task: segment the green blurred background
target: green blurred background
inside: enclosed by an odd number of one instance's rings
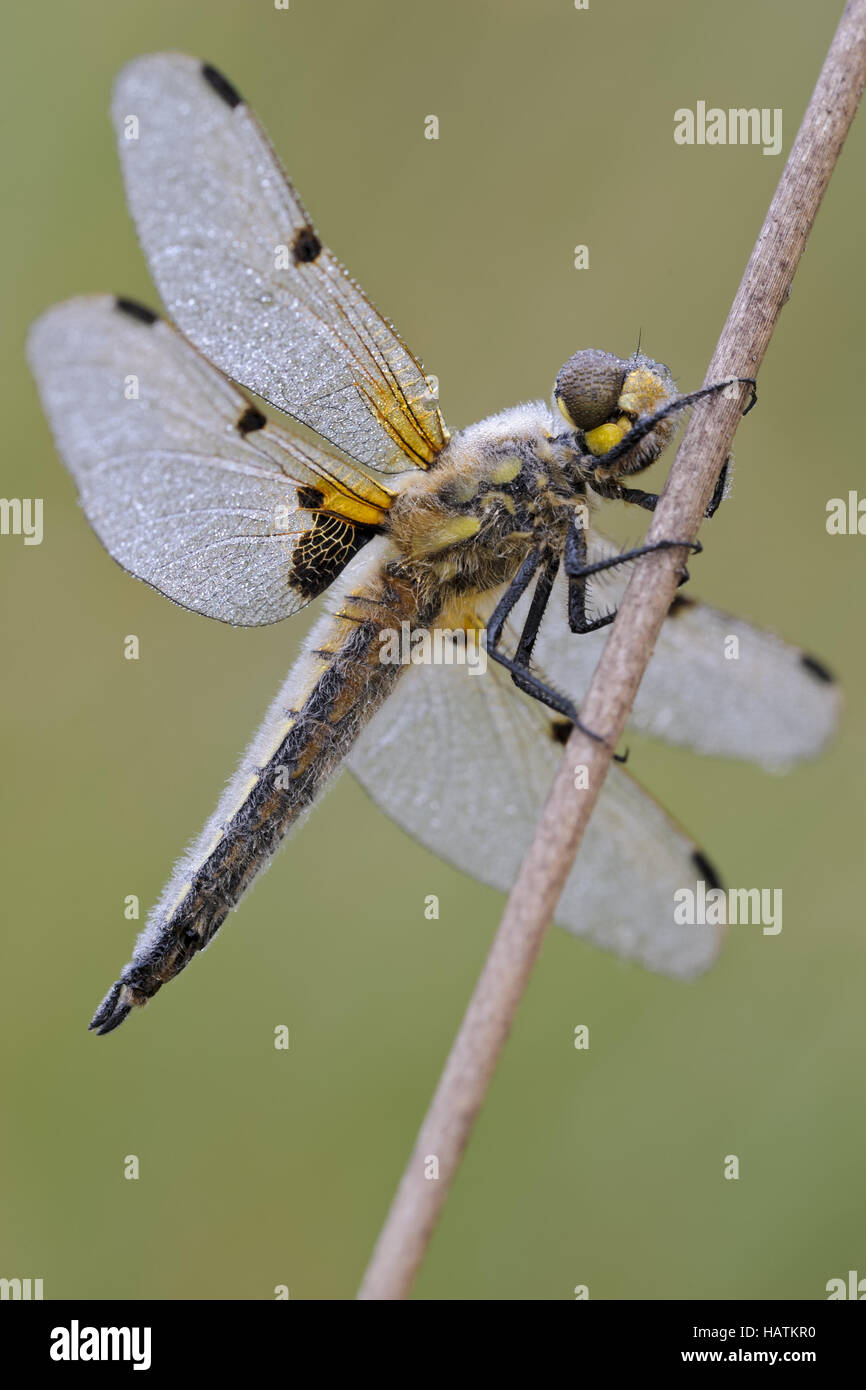
[[[296,1298],[352,1297],[501,912],[503,899],[441,864],[379,814],[349,777],[343,778],[202,960],[113,1038],[98,1041],[85,1030],[91,1011],[127,959],[140,924],[123,919],[124,895],[138,893],[145,915],[184,844],[199,830],[310,622],[236,631],[187,613],[122,574],[91,535],[51,443],[21,351],[28,323],[52,301],[102,289],[156,301],[125,207],[107,111],[113,75],[132,55],[173,47],[220,65],[258,111],[323,235],[439,379],[451,428],[549,390],[558,366],[579,346],[630,352],[637,338],[690,389],[701,379],[842,8],[799,0],[731,0],[723,6],[593,0],[587,13],[565,0],[411,3],[170,3],[14,7],[5,17],[2,373],[5,495],[45,497],[45,543],[3,537],[3,1134],[1,1275],[44,1278],[46,1297],[269,1298],[280,1283]],[[848,697],[842,733],[825,758],[784,778],[631,740],[633,769],[690,828],[733,884],[783,885],[786,923],[779,938],[735,929],[715,970],[687,987],[656,978],[552,931],[415,1291],[428,1299],[566,1299],[584,1282],[594,1298],[822,1298],[828,1278],[866,1268],[863,891],[863,539],[825,535],[825,501],[862,485],[863,237],[865,126],[862,116],[843,154],[761,375],[761,404],[738,433],[734,497],[707,530],[690,591],[792,637],[838,670]],[[674,145],[673,111],[697,102],[784,109],[784,153]],[[125,634],[139,635],[141,660],[121,659]],[[572,1048],[575,1024],[590,1024],[590,1051]],[[274,1052],[273,1027],[291,1028],[291,1051]],[[575,244],[590,245],[591,269],[572,269]],[[741,1180],[722,1180],[727,1153],[740,1156]],[[141,1179],[124,1180],[124,1155],[139,1155]],[[424,140],[424,116],[440,117],[439,142]],[[438,923],[423,917],[428,893],[442,899]]]

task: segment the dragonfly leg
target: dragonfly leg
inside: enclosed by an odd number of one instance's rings
[[[699,541],[691,542],[671,540],[660,540],[593,563],[587,563],[587,553],[585,533],[572,518],[566,533],[564,556],[564,567],[568,582],[569,624],[572,631],[581,634],[597,630],[610,624],[616,615],[616,611],[595,619],[588,618],[586,607],[586,581],[591,575],[620,566],[646,554],[661,550],[681,547],[689,549],[696,554],[703,550]],[[688,570],[685,570],[679,581],[678,587],[689,579]]]
[[[749,385],[751,389],[749,402],[743,412],[745,417],[757,402],[756,379],[732,377],[676,398],[653,413],[637,420],[619,442],[604,454],[597,457],[592,461],[591,468],[595,471],[601,468],[605,470],[633,451],[635,445],[652,432],[661,421],[691,406],[700,400],[717,393],[736,383]]]
[[[607,742],[604,738],[583,724],[572,701],[542,681],[529,667],[531,654],[560,563],[558,554],[545,555],[540,549],[526,558],[488,622],[486,630],[488,655],[508,670],[515,685],[529,695],[561,715],[597,742]],[[513,658],[499,648],[503,626],[508,616],[528,586],[534,574],[543,562],[544,566],[539,577],[526,620]],[[616,760],[622,762],[626,758],[615,755]]]

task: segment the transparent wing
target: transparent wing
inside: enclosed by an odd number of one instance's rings
[[[734,616],[678,596],[665,622],[629,719],[630,727],[699,752],[756,762],[776,771],[818,753],[833,732],[839,716],[840,694],[828,671],[802,651]],[[610,629],[577,637],[568,628],[566,580],[559,572],[532,657],[554,686],[564,691],[580,705]],[[592,594],[601,613],[617,608],[629,578],[629,566],[600,575]],[[588,536],[589,559],[594,561],[618,552],[616,545],[596,532]],[[525,600],[512,619],[517,628],[528,604]]]
[[[169,315],[196,347],[231,377],[309,426],[361,462],[387,472],[429,464],[447,439],[434,395],[420,365],[319,238],[254,115],[224,77],[209,66],[177,53],[138,58],[121,72],[114,93],[113,110],[128,201],[152,273]]]
[[[472,675],[465,666],[411,666],[350,753],[347,763],[376,803],[426,847],[486,884],[504,891],[511,887],[563,753],[553,734],[554,723],[540,706],[520,695],[492,662],[484,675]],[[713,880],[709,863],[695,859],[696,846],[622,768],[613,765],[555,915],[558,924],[623,957],[673,977],[691,977],[711,964],[720,943],[718,927],[676,925],[674,892]]]
[[[77,483],[85,513],[106,548],[124,568],[183,606],[232,624],[253,625],[274,622],[296,611],[328,585],[383,518],[394,495],[345,460],[276,428],[167,323],[136,304],[107,297],[78,298],[50,309],[32,328],[27,352],[59,450]]]

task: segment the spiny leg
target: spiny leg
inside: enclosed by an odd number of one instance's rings
[[[573,722],[577,722],[577,712],[572,702],[546,685],[529,669],[528,660],[548,601],[559,563],[559,556],[546,554],[539,548],[526,557],[497,605],[486,626],[487,652],[490,657],[509,670],[516,686]],[[534,593],[528,616],[519,640],[514,659],[498,648],[505,622],[524,593],[542,562],[544,567]]]
[[[570,631],[581,635],[598,630],[612,623],[615,612],[593,619],[588,618],[586,606],[587,586],[584,572],[587,561],[587,548],[584,528],[578,525],[574,515],[570,519],[566,533],[564,549],[564,568],[568,581],[568,614]]]
[[[654,512],[661,494],[624,486],[614,480],[598,481],[591,484],[593,492],[602,497],[626,502]],[[719,475],[713,494],[704,514],[705,519],[712,519],[724,499],[730,470],[730,456],[726,460]]]
[[[730,472],[731,458],[730,454],[726,459],[718,478],[710,501],[705,511],[705,517],[710,520],[715,514],[725,497]]]
[[[691,542],[683,540],[674,540],[662,539],[655,542],[629,550],[603,560],[594,562],[583,566],[575,576],[569,574],[569,578],[576,577],[584,578],[597,573],[620,566],[644,555],[660,550],[682,547],[691,550],[694,554],[702,553],[703,547],[699,541]],[[566,565],[566,574],[568,570]]]
[[[499,642],[506,620],[528,587],[543,558],[543,551],[539,548],[528,555],[521,564],[486,625],[487,644],[492,648]]]
[[[536,583],[528,615],[515,652],[515,660],[519,666],[528,667],[543,616],[547,606],[560,563],[559,553],[552,553],[547,559]]]
[[[637,421],[614,447],[594,460],[591,466],[595,470],[606,468],[631,452],[638,443],[655,429],[662,420],[689,407],[702,399],[725,389],[735,383],[750,385],[752,389],[749,403],[743,412],[745,417],[757,402],[756,379],[733,377],[677,398],[650,415]]]
[[[655,551],[681,547],[700,553],[703,548],[699,541],[691,542],[672,540],[662,540],[630,550],[597,562],[587,563],[587,552],[585,534],[572,517],[566,535],[564,554],[564,567],[568,582],[569,624],[572,631],[578,634],[591,632],[610,624],[616,616],[616,611],[596,619],[589,619],[586,610],[586,581],[591,575],[620,566],[644,555]],[[687,581],[689,576],[687,569],[679,580],[678,586]]]
[[[573,702],[541,681],[529,668],[529,660],[550,595],[559,565],[559,556],[555,554],[545,556],[540,548],[526,558],[487,623],[486,630],[488,655],[508,670],[518,688],[563,716],[595,741],[605,743],[605,739],[582,723]],[[505,621],[527,588],[543,560],[544,568],[539,577],[527,617],[513,659],[498,648]],[[614,755],[615,761],[624,762],[627,756]]]
[[[640,489],[623,486],[614,480],[603,481],[599,480],[591,485],[593,491],[599,496],[610,499],[628,502],[649,511],[654,511],[661,495]]]

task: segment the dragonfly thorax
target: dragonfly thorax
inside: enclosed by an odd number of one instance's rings
[[[510,409],[455,434],[428,473],[411,475],[388,517],[388,530],[404,563],[417,572],[420,583],[434,582],[458,589],[490,589],[508,581],[527,554],[541,542],[552,548],[561,547],[569,518],[585,487],[573,477],[570,465],[573,450],[562,448],[553,437],[551,414],[542,401]]]

